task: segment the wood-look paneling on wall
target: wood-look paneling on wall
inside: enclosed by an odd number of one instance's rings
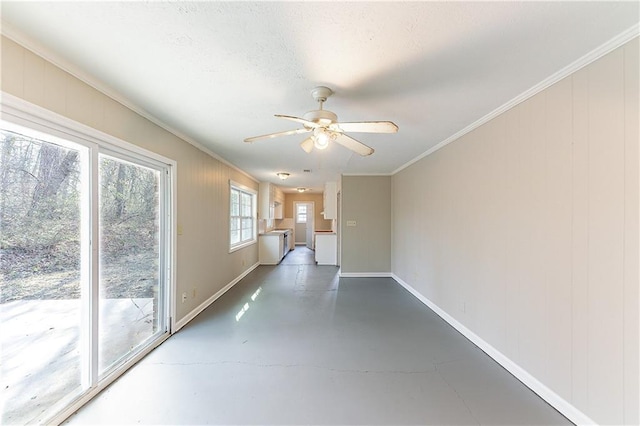
[[[229,254],[229,179],[234,180],[257,190],[258,184],[239,171],[224,164],[193,145],[179,138],[6,37],[2,37],[1,85],[3,91],[68,118],[173,160],[177,161],[177,219],[178,225],[177,248],[177,294],[188,293],[187,302],[177,301],[177,322],[246,271],[258,261],[257,244]]]
[[[638,42],[637,38],[393,176],[393,213],[392,266],[394,274],[589,418],[601,424],[639,424],[639,220],[639,175]]]
[[[391,274],[391,176],[343,176],[341,188],[342,202],[341,231],[342,247],[340,264],[342,273],[367,274]],[[355,221],[357,226],[347,226],[347,221]]]

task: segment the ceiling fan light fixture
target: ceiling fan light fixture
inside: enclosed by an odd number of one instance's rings
[[[321,150],[325,149],[328,147],[331,137],[329,133],[325,129],[321,128],[316,128],[314,131],[314,135],[313,139],[315,148]]]
[[[289,173],[285,172],[281,172],[277,173],[277,175],[281,180],[286,180],[290,175]]]

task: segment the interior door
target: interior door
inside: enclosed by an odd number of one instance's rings
[[[307,212],[306,235],[306,246],[310,249],[314,250],[314,228],[315,230],[314,221],[314,203],[310,201],[307,205]]]
[[[306,232],[307,226],[306,217],[307,219],[306,208],[306,202],[299,202],[295,201],[294,204],[295,240],[295,244],[306,245],[307,240],[306,238],[307,234]]]

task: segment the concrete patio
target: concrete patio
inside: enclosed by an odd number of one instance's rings
[[[36,300],[16,301],[0,304],[0,327],[1,369],[0,382],[2,395],[1,424],[23,424],[36,421],[50,408],[74,398],[82,391],[81,360],[83,334],[80,328],[81,320],[81,299],[65,300]],[[104,370],[153,334],[153,299],[149,298],[125,299],[100,299],[100,371]]]

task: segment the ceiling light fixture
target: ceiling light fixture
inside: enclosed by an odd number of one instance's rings
[[[314,134],[313,139],[315,148],[322,150],[327,148],[331,139],[335,139],[335,135],[327,131],[322,127],[318,127],[314,129]]]
[[[277,173],[277,175],[281,180],[286,180],[290,175],[289,173],[285,172],[281,172]]]
[[[300,187],[296,189],[298,190],[297,191],[300,193],[302,193],[306,191],[308,189]]]

